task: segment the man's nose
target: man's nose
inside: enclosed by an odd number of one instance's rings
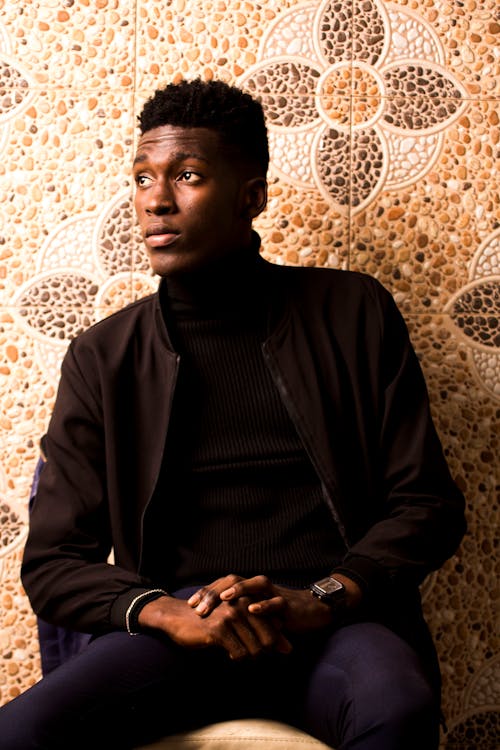
[[[175,209],[175,201],[172,186],[167,182],[159,181],[148,190],[146,210],[151,213],[155,213],[157,214],[171,212]]]

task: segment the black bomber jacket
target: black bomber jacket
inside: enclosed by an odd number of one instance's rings
[[[325,501],[348,549],[339,569],[359,582],[372,609],[369,617],[392,610],[393,625],[411,639],[421,617],[418,588],[422,581],[455,552],[465,531],[464,498],[451,477],[431,416],[424,378],[402,317],[391,295],[374,278],[360,273],[328,269],[278,266],[260,258],[255,293],[260,294],[259,284],[267,284],[274,302],[268,336],[262,347],[263,356],[322,483]],[[172,345],[161,303],[163,281],[158,291],[99,322],[72,341],[63,361],[57,398],[45,440],[47,459],[41,474],[22,563],[22,581],[35,612],[46,621],[84,632],[99,633],[125,628],[125,613],[133,599],[156,584],[141,573],[143,517],[158,479],[180,359]],[[107,562],[113,549],[114,564]]]

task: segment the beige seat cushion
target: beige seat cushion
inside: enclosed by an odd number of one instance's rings
[[[157,742],[143,746],[137,750],[197,750],[259,750],[330,750],[328,746],[297,729],[278,722],[260,719],[244,719],[213,724],[202,728],[167,737]]]

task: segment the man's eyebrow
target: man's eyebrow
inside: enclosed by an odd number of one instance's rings
[[[173,160],[177,162],[185,160],[191,158],[209,163],[209,160],[205,157],[197,152],[179,151],[173,155]],[[138,152],[133,161],[133,166],[145,162],[149,160],[149,155],[145,152]]]

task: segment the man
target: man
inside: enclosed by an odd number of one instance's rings
[[[0,710],[0,747],[9,749],[99,747],[127,748],[205,722],[245,716],[268,716],[295,723],[338,750],[417,750],[437,748],[439,729],[439,675],[435,652],[422,615],[418,587],[428,573],[438,568],[456,549],[465,530],[463,498],[451,478],[430,415],[424,380],[402,318],[392,299],[377,281],[363,274],[312,268],[281,267],[263,261],[252,223],[266,206],[267,132],[260,103],[222,82],[193,81],[165,86],[147,102],[140,117],[140,137],[133,167],[136,189],[135,206],[153,271],[161,277],[158,293],[141,300],[92,327],[71,343],[63,364],[57,400],[44,444],[47,456],[32,513],[22,570],[23,582],[35,612],[46,621],[95,636],[83,651]]]

